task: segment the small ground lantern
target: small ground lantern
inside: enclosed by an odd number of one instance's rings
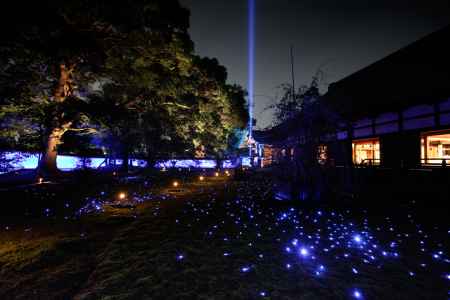
[[[215,177],[219,177],[220,173],[219,175],[219,172],[215,172]]]
[[[199,176],[199,180],[202,181],[204,181],[204,176],[200,175],[202,176]]]
[[[40,177],[38,179],[38,184],[42,184],[43,183],[43,179],[44,178]]]
[[[125,200],[127,196],[125,192],[120,192],[118,195],[118,199],[121,200]]]
[[[172,184],[173,187],[178,187],[179,186],[179,182],[178,181],[174,181]]]

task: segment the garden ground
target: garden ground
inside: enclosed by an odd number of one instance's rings
[[[382,209],[371,206],[337,202],[296,204],[271,200],[271,179],[265,174],[249,174],[242,182],[226,176],[208,177],[202,183],[194,176],[176,188],[167,188],[168,184],[152,185],[145,180],[129,183],[103,184],[100,189],[91,188],[88,196],[74,193],[74,197],[86,199],[85,205],[75,211],[75,218],[64,209],[44,211],[45,217],[15,216],[3,217],[0,230],[0,299],[304,299],[447,299],[449,294],[448,221],[420,217],[421,209],[413,198]],[[66,189],[49,185],[44,189],[33,189],[26,191],[34,197],[59,196],[77,188],[65,186]],[[128,203],[117,206],[110,202],[121,190],[126,192]],[[68,203],[71,208],[72,198],[68,196]],[[13,197],[23,195],[22,191]]]

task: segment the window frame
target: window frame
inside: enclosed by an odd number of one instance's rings
[[[373,138],[360,139],[356,139],[352,140],[352,161],[353,165],[358,166],[364,165],[373,166],[380,166],[382,162],[382,161],[381,141],[380,137],[371,137]],[[374,145],[378,142],[379,152],[379,159],[374,158],[370,160],[369,164],[359,163],[356,162],[356,145],[359,144],[368,143],[372,141],[372,145]],[[375,150],[373,150],[374,152],[374,156],[376,156],[375,154]]]
[[[422,132],[420,135],[420,165],[423,166],[433,167],[434,166],[442,166],[444,160],[446,161],[446,165],[450,164],[450,158],[438,157],[440,158],[429,158],[428,155],[428,138],[432,136],[446,135],[446,134],[450,135],[450,129],[445,129],[441,130],[438,130]],[[431,160],[438,160],[440,161],[435,163],[433,162],[427,162]]]

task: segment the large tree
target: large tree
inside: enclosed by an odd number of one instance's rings
[[[225,68],[219,64],[216,59],[204,58],[197,57],[195,61],[197,72],[197,95],[198,101],[197,105],[193,107],[192,115],[196,116],[190,125],[189,124],[193,139],[193,146],[198,154],[215,157],[221,159],[237,146],[236,140],[241,132],[247,126],[248,120],[248,111],[245,99],[246,93],[240,86],[227,84],[227,73]]]
[[[213,59],[190,56],[179,47],[175,41],[171,48],[171,56],[165,55],[164,64],[157,60],[149,47],[146,51],[140,51],[135,55],[129,55],[124,59],[111,61],[114,70],[123,69],[118,75],[118,79],[105,85],[101,94],[94,102],[100,107],[114,106],[106,110],[106,127],[110,128],[107,138],[118,141],[125,161],[124,169],[127,168],[126,160],[130,153],[147,158],[150,167],[157,159],[176,157],[188,157],[223,156],[226,151],[236,146],[236,140],[240,132],[247,124],[248,116],[245,100],[245,93],[241,87],[226,85],[226,69]],[[138,76],[129,76],[126,81],[120,78],[121,73],[138,74]]]
[[[189,77],[189,70],[191,66],[193,45],[186,33],[188,24],[184,23],[172,29],[174,30],[170,35],[165,29],[155,30],[149,30],[142,28],[131,32],[123,36],[120,43],[106,52],[105,69],[109,76],[97,93],[91,95],[92,113],[94,119],[101,123],[106,130],[106,144],[113,146],[110,151],[124,158],[124,169],[128,169],[128,159],[132,153],[145,156],[144,152],[153,152],[148,145],[156,146],[159,150],[161,138],[174,121],[167,114],[173,108],[184,107],[181,91],[185,88],[185,78]]]
[[[327,148],[330,140],[334,140],[339,125],[342,124],[342,119],[332,110],[329,107],[319,91],[320,77],[314,76],[310,85],[301,87],[299,90],[293,93],[292,87],[284,84],[283,95],[280,99],[272,108],[275,108],[275,124],[286,128],[290,128],[289,136],[291,140],[296,141],[294,155],[291,159],[282,161],[279,167],[283,170],[282,174],[289,174],[288,178],[281,178],[291,184],[292,199],[299,199],[301,189],[311,191],[310,196],[321,198],[324,192],[329,188],[323,185],[325,181],[321,169],[330,166],[332,161],[328,158]]]
[[[191,47],[187,32],[189,13],[175,0],[157,0],[117,1],[97,0],[91,1],[70,0],[64,1],[48,0],[31,2],[18,0],[13,2],[9,10],[3,10],[0,22],[2,40],[0,50],[1,63],[0,76],[0,95],[2,119],[21,120],[22,125],[13,128],[3,123],[4,128],[9,129],[8,136],[14,136],[19,141],[23,132],[32,130],[41,136],[42,140],[43,155],[39,166],[44,173],[55,173],[56,167],[57,147],[64,133],[70,130],[84,130],[89,117],[93,111],[88,108],[89,96],[105,83],[115,80],[110,68],[112,57],[117,60],[121,56],[125,58],[129,53],[125,52],[126,47],[133,38],[140,40],[142,49],[149,47],[158,55],[162,65],[168,61],[165,56],[170,49],[160,49],[165,47],[164,41],[176,39],[183,40],[182,47]],[[143,40],[150,36],[159,36],[151,39],[146,46]],[[134,75],[122,73],[122,77]],[[140,51],[136,46],[132,51]]]
[[[235,144],[240,132],[246,125],[248,117],[245,101],[245,93],[239,86],[228,86],[226,69],[215,59],[201,58],[193,55],[193,44],[187,32],[189,24],[189,12],[180,6],[177,0],[130,0],[126,1],[88,0],[70,0],[62,2],[51,0],[35,2],[24,11],[25,1],[19,0],[1,21],[3,38],[0,50],[1,67],[0,72],[0,109],[2,136],[13,148],[25,144],[44,153],[38,166],[45,175],[55,173],[58,146],[63,140],[63,135],[70,130],[79,133],[97,132],[100,136],[96,140],[117,156],[124,158],[124,168],[128,167],[128,157],[133,154],[147,157],[151,163],[162,156],[222,155]],[[71,140],[78,135],[70,134]]]

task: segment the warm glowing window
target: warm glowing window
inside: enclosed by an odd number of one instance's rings
[[[328,150],[327,145],[319,145],[317,155],[318,163],[322,165],[325,164],[328,158]]]
[[[359,164],[376,165],[380,164],[380,143],[379,139],[371,139],[369,140],[353,141],[352,145],[353,161],[355,164]]]
[[[274,151],[272,147],[268,145],[264,145],[263,150],[263,157],[264,159],[262,161],[263,167],[269,166],[273,163],[273,159]]]
[[[421,142],[421,160],[423,164],[450,164],[450,130],[445,132],[433,133],[426,133],[422,135]]]

